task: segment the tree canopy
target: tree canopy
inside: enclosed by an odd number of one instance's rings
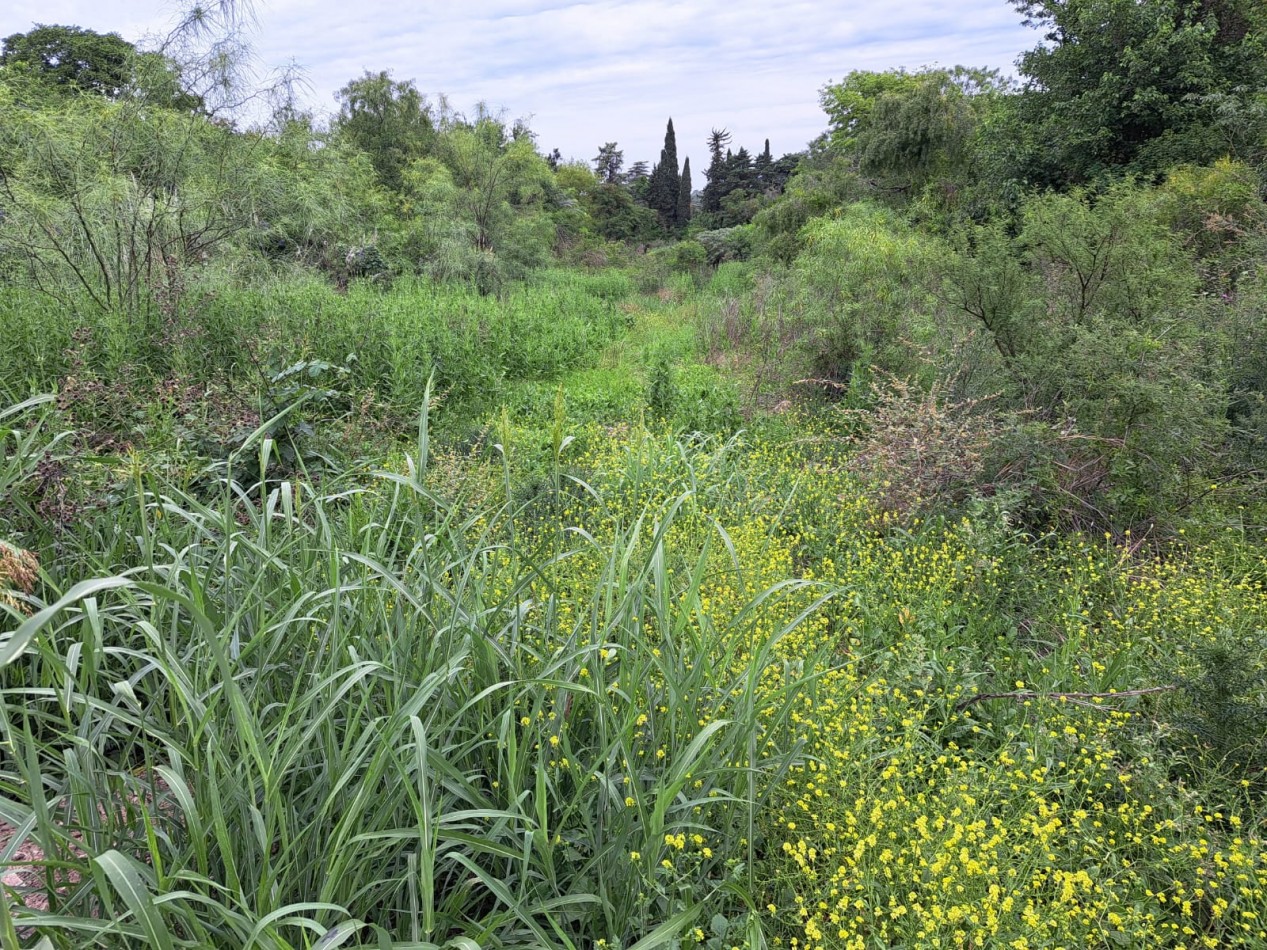
[[[383,184],[393,190],[401,190],[404,170],[410,162],[426,153],[434,132],[434,120],[430,105],[411,80],[394,81],[389,71],[367,72],[348,83],[335,94],[341,107],[333,125],[334,131],[368,155]]]
[[[132,81],[136,48],[117,33],[102,34],[75,26],[38,25],[27,33],[17,33],[4,38],[0,50],[0,65],[24,67],[52,84],[70,90],[100,94],[110,98],[118,98]]]
[[[1267,8],[1254,0],[1012,0],[1028,24],[1043,31],[1044,42],[1021,57],[1018,65],[1026,84],[1014,102],[1024,138],[1019,174],[1037,185],[1087,182],[1119,170],[1155,175],[1180,162],[1207,162],[1225,154],[1259,163],[1263,160],[1267,127]]]

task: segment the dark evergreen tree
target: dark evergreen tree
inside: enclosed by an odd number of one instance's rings
[[[651,169],[647,162],[640,160],[629,167],[624,176],[624,183],[634,200],[644,206],[649,206],[647,199],[650,181]]]
[[[685,227],[691,217],[692,188],[689,156],[684,163],[680,179],[678,200],[676,210],[676,222],[679,227]]]
[[[662,185],[660,171],[660,164],[658,162],[652,164],[648,177],[642,183],[634,183],[636,193],[639,199],[650,208],[655,209],[656,205],[656,193],[662,190]]]
[[[667,125],[664,146],[662,150],[659,163],[653,168],[647,193],[647,204],[659,214],[663,225],[670,230],[677,225],[678,196],[680,188],[680,178],[678,170],[675,134],[671,117]]]
[[[773,163],[769,138],[764,141],[764,149],[753,162],[753,169],[755,182],[759,189],[763,191],[770,187],[770,179]]]
[[[640,160],[629,167],[624,176],[625,183],[630,184],[640,180],[648,178],[650,173],[649,165],[646,161]]]
[[[622,151],[618,149],[616,142],[608,142],[601,147],[598,154],[593,160],[595,172],[601,181],[607,184],[619,184],[621,180],[621,172],[624,160]]]
[[[701,205],[703,212],[714,213],[720,210],[721,190],[723,179],[725,175],[725,157],[723,153],[732,136],[725,128],[712,130],[707,142],[711,158],[710,164],[706,172],[706,185],[702,193]]]
[[[789,180],[800,164],[806,153],[801,152],[787,153],[774,162],[769,174],[771,186],[780,194],[782,194]]]
[[[752,190],[754,170],[752,160],[746,148],[741,146],[738,151],[732,155],[728,155],[724,172],[722,197],[741,190],[745,191]]]

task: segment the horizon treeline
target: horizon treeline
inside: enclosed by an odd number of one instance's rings
[[[253,221],[234,223],[235,233],[251,231],[265,256],[315,264],[345,280],[377,267],[473,280],[491,290],[560,255],[611,256],[605,242],[642,244],[744,226],[764,215],[763,235],[776,217],[773,257],[788,260],[788,233],[808,220],[805,205],[829,203],[847,193],[945,218],[996,219],[1014,212],[1025,194],[1046,189],[1099,188],[1119,178],[1159,181],[1172,167],[1229,158],[1262,173],[1267,115],[1263,9],[1248,0],[1053,3],[1013,0],[1012,4],[1044,38],[1018,61],[1019,82],[995,70],[966,68],[850,72],[820,91],[829,127],[803,150],[774,157],[767,139],[761,149],[733,148],[726,128],[714,128],[704,143],[709,159],[698,191],[669,119],[659,160],[629,163],[616,142],[601,143],[590,168],[541,151],[529,126],[481,103],[465,114],[441,95],[433,102],[410,81],[369,70],[337,91],[338,111],[325,127],[299,105],[290,83],[274,89],[270,117],[257,128],[240,128],[226,108],[232,58],[221,48],[215,69],[183,48],[142,51],[119,37],[70,26],[40,26],[4,39],[0,67],[14,148],[5,155],[5,182],[21,179],[21,152],[33,143],[31,115],[65,113],[71,126],[106,112],[161,108],[234,150],[253,173],[232,175],[236,184],[254,179],[265,151],[292,176],[291,186],[252,196]],[[285,192],[293,205],[302,182],[323,178],[342,200],[339,221],[292,221],[272,203]],[[711,261],[748,254],[749,234],[704,240]]]

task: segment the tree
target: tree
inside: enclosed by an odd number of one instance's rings
[[[613,241],[632,241],[647,240],[655,236],[657,229],[656,218],[649,208],[637,204],[626,188],[617,185],[601,184],[584,200],[585,207],[593,223],[594,230],[605,239]]]
[[[115,100],[128,96],[182,111],[201,111],[205,104],[203,98],[185,89],[180,68],[173,60],[158,52],[141,51],[115,33],[103,34],[73,26],[39,25],[28,33],[11,35],[3,40],[0,49],[0,65],[30,77],[41,86],[58,94],[92,94]]]
[[[629,167],[623,177],[623,181],[634,200],[645,206],[647,205],[647,194],[649,186],[651,169],[647,161],[640,160]]]
[[[683,227],[691,220],[692,188],[689,157],[685,160],[680,178],[678,200],[675,215],[678,226]]]
[[[219,246],[253,227],[263,198],[277,185],[270,162],[265,161],[267,141],[258,135],[242,135],[208,117],[161,108],[127,98],[112,102],[96,96],[73,96],[43,110],[7,108],[6,90],[0,85],[0,111],[7,115],[0,132],[0,252],[22,261],[35,286],[75,310],[85,298],[98,308],[135,317],[154,313],[156,292],[171,288],[181,268],[203,262]]]
[[[959,200],[960,193],[971,188],[980,176],[974,165],[978,135],[1010,86],[995,70],[960,68],[930,69],[912,73],[900,70],[881,73],[853,72],[842,83],[825,86],[820,100],[831,121],[825,147],[845,159],[889,203],[923,199],[943,209]]]
[[[865,174],[887,177],[889,187],[901,190],[918,190],[934,176],[951,174],[962,165],[965,152],[976,124],[971,104],[948,70],[919,74],[911,84],[879,96],[873,104],[870,125],[855,136],[858,167]]]
[[[133,73],[133,62],[137,52],[134,46],[116,33],[103,34],[73,26],[37,25],[33,30],[4,37],[0,58],[0,65],[25,67],[50,83],[70,91],[93,93],[116,99],[129,87]]]
[[[384,185],[395,191],[402,190],[404,169],[414,160],[426,154],[433,143],[435,131],[431,107],[412,81],[395,82],[388,71],[373,73],[367,71],[363,77],[351,81],[335,94],[342,107],[332,126],[340,136],[366,153]]]
[[[503,125],[486,117],[470,127],[460,127],[446,131],[439,141],[439,154],[459,191],[459,202],[474,224],[475,248],[481,251],[495,251],[506,234],[516,206],[525,206],[538,200],[549,177],[548,167],[533,147],[530,139],[522,136],[507,139]]]
[[[751,157],[746,147],[741,146],[734,154],[728,154],[725,169],[725,176],[723,180],[724,191],[728,194],[738,190],[749,190],[752,183],[754,169]]]
[[[433,155],[413,161],[405,173],[406,189],[403,206],[410,214],[412,237],[419,264],[436,277],[471,280],[483,293],[498,289],[505,281],[545,262],[557,232],[550,209],[559,207],[560,192],[546,160],[535,150],[531,135],[514,133],[500,117],[481,107],[473,121],[446,113],[435,137]]]
[[[764,140],[762,150],[754,160],[745,146],[733,152],[727,147],[732,138],[728,130],[714,128],[707,140],[711,161],[705,174],[707,182],[701,193],[700,207],[709,228],[730,228],[750,222],[765,204],[780,194],[799,161],[800,155],[785,155],[777,161],[773,159],[769,138]]]
[[[252,236],[255,247],[270,257],[309,265],[343,280],[349,275],[349,251],[376,249],[376,235],[388,212],[388,202],[367,155],[348,142],[340,141],[314,128],[312,118],[300,115],[281,124],[259,145],[269,176],[254,209],[259,220]]]
[[[754,161],[754,171],[758,186],[764,189],[769,183],[774,164],[768,137],[764,142],[764,148]]]
[[[820,104],[829,119],[828,140],[832,148],[841,153],[851,153],[857,148],[859,136],[868,133],[872,127],[872,113],[877,102],[882,96],[910,91],[918,82],[918,76],[900,69],[881,72],[865,71],[853,71],[841,82],[827,84],[820,92]]]
[[[671,117],[667,124],[664,146],[661,152],[659,163],[655,165],[651,174],[647,195],[648,206],[658,213],[664,227],[671,230],[677,226],[677,213],[680,185],[675,134]]]
[[[1018,174],[1036,185],[1067,185],[1127,171],[1155,175],[1181,162],[1206,163],[1225,154],[1258,164],[1264,161],[1267,135],[1267,8],[1253,0],[1011,0],[1028,24],[1044,31],[1044,43],[1023,55],[1018,63],[1026,85],[1015,106],[1025,143],[1018,160]]]
[[[719,129],[713,128],[707,141],[711,159],[706,174],[707,183],[702,194],[701,205],[703,212],[714,213],[720,210],[721,204],[723,179],[725,175],[725,154],[727,146],[731,140],[731,135],[725,128]]]
[[[601,146],[598,154],[593,160],[595,172],[604,183],[611,184],[618,184],[621,180],[621,172],[624,160],[623,152],[618,149],[616,142],[609,142]]]

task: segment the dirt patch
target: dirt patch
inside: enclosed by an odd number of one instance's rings
[[[40,867],[45,856],[41,848],[28,840],[19,846],[5,864],[0,865],[0,885],[26,907],[31,910],[44,911],[49,909],[48,898],[44,884],[44,875]],[[16,828],[0,820],[0,854],[7,853],[17,835]]]

